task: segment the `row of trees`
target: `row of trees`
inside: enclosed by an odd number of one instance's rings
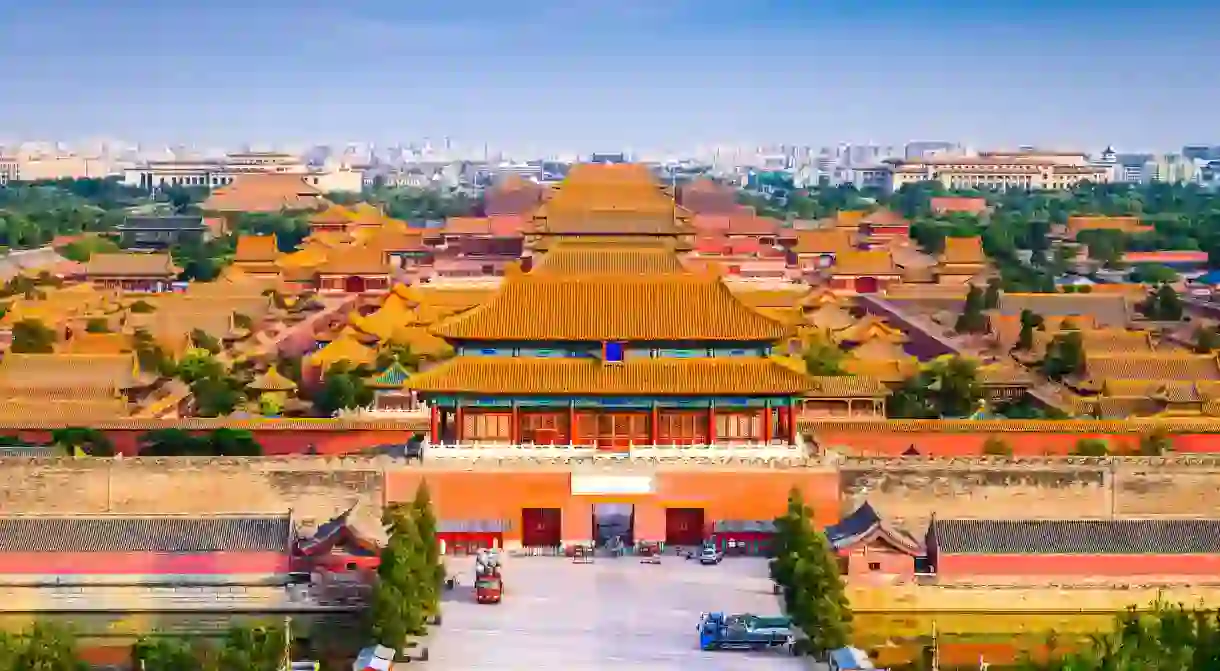
[[[200,456],[259,456],[264,452],[251,431],[246,430],[221,428],[202,435],[196,435],[180,429],[159,429],[145,433],[140,437],[139,455],[151,457]],[[114,445],[102,430],[85,427],[66,427],[52,431],[52,444],[69,454],[80,454],[97,457],[107,457],[116,455]]]
[[[1043,660],[1028,659],[1022,666],[1028,671],[1213,671],[1220,668],[1220,615],[1217,611],[1158,602],[1150,609],[1142,611],[1132,608],[1117,617],[1112,630],[1092,636],[1082,649],[1064,652],[1051,648]]]
[[[852,632],[852,612],[846,596],[846,590],[837,559],[824,533],[813,526],[813,512],[805,503],[801,492],[795,488],[789,493],[787,511],[775,520],[775,533],[773,541],[773,558],[770,563],[770,575],[781,591],[786,612],[804,635],[800,645],[805,653],[821,657],[829,651],[848,646]]]
[[[140,639],[131,649],[131,667],[143,671],[282,671],[287,668],[291,651],[291,633],[286,625],[234,626],[218,641],[165,636],[151,636]],[[26,631],[17,634],[0,632],[0,671],[86,671],[91,667],[82,659],[75,635],[70,629],[39,621]]]
[[[385,509],[382,520],[388,535],[387,545],[382,550],[368,618],[369,631],[374,639],[383,645],[399,650],[404,649],[412,637],[424,635],[429,622],[439,623],[441,593],[446,577],[436,533],[437,525],[426,483],[421,483],[411,504],[392,504]]]

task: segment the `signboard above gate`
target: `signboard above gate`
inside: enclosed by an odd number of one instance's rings
[[[594,475],[572,474],[571,479],[571,494],[576,495],[646,495],[654,493],[654,482],[652,476],[604,475]]]

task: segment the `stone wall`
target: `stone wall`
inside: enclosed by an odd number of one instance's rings
[[[408,464],[385,457],[298,457],[249,459],[0,459],[0,514],[75,513],[188,513],[291,512],[303,526],[313,526],[356,504],[356,522],[363,529],[374,533],[385,501],[410,499],[416,482],[427,479],[440,508],[452,508],[457,518],[468,505],[449,506],[446,499],[486,497],[490,490],[470,491],[468,470],[494,471],[493,480],[522,482],[523,469],[541,477],[544,471],[571,472],[572,466],[469,467]],[[737,481],[749,477],[754,489],[773,479],[777,506],[798,475],[809,499],[827,516],[849,511],[867,499],[885,516],[920,535],[932,516],[1006,519],[1178,516],[1220,517],[1220,457],[1185,456],[1172,458],[1101,459],[1078,458],[974,459],[910,458],[906,459],[828,458],[803,467],[759,469],[729,477]],[[664,467],[664,477],[689,500],[713,498],[727,490],[705,486],[707,467]],[[507,500],[496,505],[529,507],[529,487],[496,487]],[[829,513],[836,498],[836,482],[839,510]]]

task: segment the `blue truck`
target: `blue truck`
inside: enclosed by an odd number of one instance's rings
[[[700,648],[704,650],[743,649],[750,650],[760,650],[768,648],[785,647],[795,655],[795,639],[790,618],[782,616],[774,617],[766,617],[750,614],[725,615],[723,612],[702,613],[698,627]]]

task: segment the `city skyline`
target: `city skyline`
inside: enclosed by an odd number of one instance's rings
[[[920,138],[948,138],[979,146],[1172,148],[1211,140],[1216,128],[1206,112],[1219,102],[1207,79],[1208,27],[1220,10],[1193,2],[1137,9],[1086,0],[1068,5],[1005,2],[970,10],[969,3],[938,0],[911,7],[884,0],[861,10],[814,2],[796,9],[783,3],[643,2],[502,5],[479,0],[459,7],[430,3],[405,9],[387,2],[350,2],[338,7],[268,0],[254,8],[224,1],[196,7],[135,1],[103,9],[71,0],[0,8],[0,82],[13,102],[0,109],[0,137],[55,139],[114,136],[144,143],[223,145],[257,142],[280,145],[452,137],[467,145],[486,143],[513,152],[582,152],[621,148],[673,149],[715,144],[831,144],[841,137],[892,145]]]

